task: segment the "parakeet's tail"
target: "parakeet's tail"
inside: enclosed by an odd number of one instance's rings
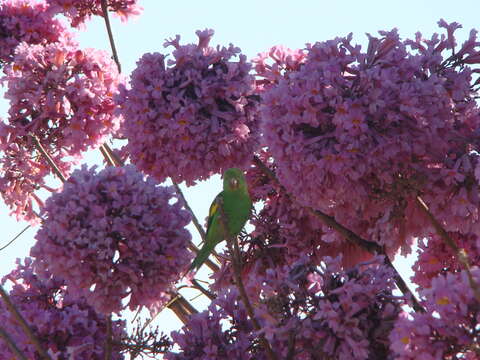
[[[193,270],[198,270],[202,265],[208,258],[209,256],[213,251],[215,247],[215,244],[211,244],[205,243],[204,245],[198,253],[196,257],[192,263],[188,271],[189,272]]]

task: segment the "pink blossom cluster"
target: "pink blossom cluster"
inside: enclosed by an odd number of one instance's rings
[[[102,143],[109,134],[116,130],[119,119],[113,115],[114,104],[112,98],[116,92],[120,79],[114,63],[106,52],[92,49],[80,50],[70,45],[57,43],[44,46],[22,43],[17,48],[13,63],[5,68],[6,75],[1,79],[8,87],[5,97],[10,101],[9,116],[9,134],[13,142],[16,138],[34,134],[43,142],[49,145],[47,149],[56,154],[62,147],[72,156],[76,156],[81,152]]]
[[[104,16],[101,4],[103,0],[46,0],[50,6],[50,11],[54,13],[60,13],[69,18],[73,27],[78,27],[81,25],[93,15]],[[137,3],[137,0],[107,0],[106,2],[108,10],[119,16],[122,21],[126,21],[129,17],[139,15],[142,9]]]
[[[247,180],[249,184],[249,190],[254,200],[263,200],[263,206],[257,216],[251,219],[251,223],[255,226],[255,230],[250,234],[256,243],[261,242],[259,248],[263,255],[264,260],[270,258],[273,262],[269,266],[273,264],[279,265],[285,263],[290,264],[296,261],[306,253],[318,262],[325,256],[336,256],[343,253],[342,262],[346,268],[351,267],[357,263],[371,258],[370,254],[344,239],[332,229],[326,226],[306,209],[294,201],[282,188],[275,184],[260,170],[256,166],[250,168],[247,172]],[[276,165],[273,159],[268,152],[264,151],[259,154],[259,159],[275,173]],[[271,258],[277,254],[277,258]]]
[[[249,73],[251,66],[243,55],[239,55],[238,62],[231,59],[239,54],[240,50],[234,46],[211,48],[208,43],[213,35],[213,30],[196,31],[199,38],[199,44],[180,45],[180,36],[166,42],[164,46],[174,46],[173,58],[165,64],[165,56],[158,53],[146,54],[139,60],[131,78],[131,90],[121,86],[117,102],[124,119],[122,132],[128,140],[127,150],[130,154],[132,162],[140,169],[162,181],[170,176],[177,182],[185,181],[191,186],[196,180],[205,179],[215,173],[221,173],[229,167],[247,167],[257,144],[257,108],[258,100],[254,93],[254,78]]]
[[[455,274],[449,273],[445,275],[440,275],[432,280],[430,288],[423,288],[419,290],[420,295],[425,299],[424,303],[427,313],[402,314],[390,335],[391,347],[396,359],[402,360],[411,359],[434,360],[439,359],[478,359],[479,304],[474,295],[465,270]],[[478,285],[480,278],[480,272],[479,268],[472,268],[472,274],[474,279]]]
[[[272,47],[268,52],[259,53],[257,57],[251,60],[253,61],[255,74],[257,78],[256,83],[257,87],[257,91],[261,92],[264,90],[276,85],[284,77],[288,77],[290,71],[296,71],[304,61],[307,54],[301,49],[292,50],[281,45]]]
[[[434,213],[447,224],[449,230],[478,227],[478,181],[473,176],[475,168],[462,167],[457,163],[473,150],[478,150],[478,126],[480,117],[472,86],[473,66],[480,62],[480,51],[475,31],[459,49],[455,49],[454,34],[457,24],[449,25],[442,21],[439,26],[447,28],[448,36],[439,37],[436,33],[430,40],[423,40],[420,33],[415,40],[401,41],[396,31],[380,32],[381,38],[370,36],[367,52],[352,43],[352,35],[307,46],[305,58],[296,70],[292,70],[262,94],[262,131],[267,146],[276,163],[278,178],[300,203],[326,212],[357,233],[384,246],[389,254],[393,254],[400,248],[407,254],[415,237],[426,236],[431,230],[430,224],[418,209],[415,196],[422,194]],[[445,51],[453,52],[451,56],[446,56]],[[453,201],[452,206],[443,206]]]
[[[31,221],[35,218],[31,206],[24,206],[32,201],[34,184],[41,186],[45,183],[44,177],[51,171],[39,154],[31,136],[35,136],[46,151],[55,161],[58,167],[68,173],[69,161],[79,157],[83,151],[100,145],[107,136],[118,129],[119,119],[113,114],[114,104],[112,99],[120,80],[117,69],[106,52],[91,49],[79,50],[71,44],[59,43],[45,45],[32,45],[22,43],[17,46],[14,61],[4,68],[5,74],[2,80],[8,87],[5,96],[10,102],[8,121],[2,125],[0,133],[0,150],[8,153],[9,159],[3,159],[2,195],[8,204],[18,216]]]
[[[18,221],[22,220],[26,220],[33,224],[38,224],[40,220],[37,211],[44,205],[43,201],[35,192],[41,189],[51,192],[55,191],[51,184],[47,185],[47,177],[51,172],[50,166],[45,159],[40,156],[29,151],[24,147],[15,142],[10,142],[4,131],[8,126],[0,123],[0,148],[3,153],[0,159],[0,190],[4,201],[7,206],[12,209],[10,215],[14,215]],[[71,164],[63,159],[62,152],[52,157],[61,172],[65,174],[69,173]],[[31,144],[31,139],[26,140]]]
[[[321,269],[311,265],[306,257],[290,266],[271,268],[263,274],[249,277],[245,282],[248,288],[258,288],[257,292],[249,291],[249,297],[261,328],[260,332],[254,330],[235,288],[227,287],[220,292],[207,311],[192,317],[192,321],[185,326],[182,333],[176,332],[171,335],[180,348],[181,353],[167,355],[168,360],[221,359],[227,354],[238,354],[238,359],[268,359],[258,340],[259,332],[267,338],[278,358],[288,358],[310,360],[321,358],[344,359],[386,359],[389,349],[388,336],[400,311],[402,300],[392,295],[393,283],[390,270],[383,267],[379,258],[346,271],[341,271],[341,259],[324,258],[327,265]]]
[[[84,296],[96,310],[103,313],[118,312],[128,305],[131,310],[145,305],[153,312],[161,309],[170,298],[173,285],[190,264],[191,254],[187,248],[192,235],[184,228],[190,221],[190,215],[175,198],[173,188],[159,187],[151,177],[146,179],[133,165],[119,168],[107,168],[97,173],[95,168],[76,170],[65,184],[61,192],[53,194],[46,202],[43,212],[45,219],[36,236],[37,241],[30,251],[35,260],[34,267],[40,274],[49,273],[62,277],[73,295]]]
[[[464,267],[459,263],[458,256],[446,243],[438,234],[432,234],[426,239],[420,239],[418,242],[418,256],[417,260],[413,266],[414,274],[411,280],[424,288],[431,287],[431,280],[441,274],[444,275],[461,271]],[[467,254],[470,264],[480,265],[480,239],[478,235],[474,233],[469,233],[465,234],[458,232],[450,232],[449,235],[455,244]]]
[[[13,59],[14,51],[17,45],[22,42],[44,45],[65,41],[72,41],[72,35],[67,32],[66,28],[58,19],[54,19],[48,10],[48,6],[44,0],[4,0],[0,5],[0,63],[10,63]]]
[[[107,318],[95,312],[91,306],[87,304],[84,298],[72,298],[61,280],[56,278],[48,277],[42,280],[32,271],[32,259],[26,258],[23,264],[17,259],[17,268],[3,278],[3,284],[8,280],[12,282],[13,286],[9,294],[11,300],[29,325],[45,350],[54,359],[63,359],[80,360],[85,359],[100,360],[105,358],[105,346],[107,339]],[[31,341],[25,334],[18,322],[7,309],[2,301],[0,301],[0,320],[1,326],[24,354],[30,359],[37,359],[41,358]],[[112,350],[112,359],[119,360],[125,358],[120,352],[119,341],[125,336],[124,321],[112,321],[112,336],[114,340]],[[0,337],[0,359],[14,359],[15,357],[5,342]]]

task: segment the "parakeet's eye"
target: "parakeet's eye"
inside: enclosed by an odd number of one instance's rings
[[[237,189],[239,185],[239,183],[237,179],[233,178],[229,180],[230,184],[230,187],[233,189]]]

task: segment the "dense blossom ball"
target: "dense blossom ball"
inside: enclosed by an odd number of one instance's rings
[[[44,45],[57,42],[71,40],[71,35],[66,31],[66,27],[57,19],[53,19],[51,15],[48,11],[48,6],[44,0],[4,0],[0,5],[0,63],[8,63],[12,61],[15,47],[21,42],[25,42],[29,44],[39,44]]]
[[[93,15],[104,16],[101,5],[101,0],[46,0],[50,6],[50,11],[54,13],[61,13],[69,18],[73,27],[77,27],[82,24]],[[114,14],[120,17],[122,21],[126,21],[131,16],[139,15],[142,9],[137,3],[137,0],[107,0],[107,6],[108,10],[114,12]]]
[[[46,271],[63,278],[72,293],[84,296],[97,311],[106,313],[120,311],[123,307],[122,300],[126,301],[132,310],[144,305],[152,311],[159,310],[170,298],[169,292],[173,290],[173,285],[187,268],[191,260],[191,255],[187,249],[191,236],[185,227],[190,221],[190,216],[179,201],[174,202],[175,195],[173,188],[157,186],[152,178],[143,179],[143,175],[132,165],[119,168],[108,168],[96,173],[95,168],[83,168],[74,172],[65,184],[61,192],[53,194],[46,202],[43,213],[46,218],[36,236],[37,241],[30,252],[35,259],[34,265],[41,275]]]
[[[282,183],[301,203],[334,215],[338,221],[365,237],[394,250],[401,246],[407,253],[415,236],[425,236],[429,231],[427,219],[419,212],[415,197],[423,193],[434,210],[436,202],[449,201],[443,195],[453,192],[454,187],[462,187],[462,175],[441,181],[445,173],[455,172],[454,163],[468,150],[479,150],[478,130],[480,117],[472,86],[473,65],[480,62],[478,43],[474,32],[459,50],[454,48],[453,32],[458,25],[440,22],[441,26],[447,28],[449,36],[440,38],[435,34],[431,40],[423,40],[419,34],[415,41],[401,41],[396,31],[380,32],[381,38],[369,37],[368,51],[362,52],[360,46],[351,45],[351,36],[307,46],[305,58],[296,71],[291,71],[263,93],[262,114],[264,139],[276,163],[278,176]],[[478,207],[479,200],[473,196],[461,196],[466,202],[463,207]],[[478,215],[457,217],[455,221],[471,222]],[[442,50],[455,51],[453,56],[446,58]],[[478,183],[473,183],[470,193],[478,193]]]
[[[72,298],[66,289],[62,280],[50,277],[42,280],[32,271],[31,259],[27,258],[22,265],[17,259],[17,268],[3,278],[3,284],[9,280],[14,284],[9,294],[11,300],[27,322],[40,342],[45,351],[54,359],[60,359],[81,360],[85,359],[100,360],[105,358],[105,344],[107,340],[107,318],[103,315],[96,313],[91,306],[87,304],[84,298]],[[30,359],[41,359],[31,341],[25,334],[21,327],[2,302],[0,302],[0,320],[1,326],[8,334],[23,353]],[[112,336],[114,343],[112,350],[112,359],[119,360],[124,358],[117,343],[125,336],[124,321],[112,321]],[[0,359],[11,359],[15,358],[4,341],[0,339]]]
[[[260,332],[267,338],[278,359],[291,358],[305,360],[317,359],[320,353],[323,358],[342,359],[386,359],[389,347],[388,336],[400,311],[402,300],[394,297],[391,292],[394,286],[390,271],[382,266],[379,258],[346,271],[340,269],[341,259],[325,258],[327,266],[320,270],[310,265],[306,257],[289,266],[272,268],[263,274],[244,279],[246,288],[258,288],[257,292],[249,292],[249,298],[255,312],[255,316],[261,328]],[[237,359],[268,359],[255,331],[235,288],[227,287],[220,292],[207,311],[197,315],[180,331],[171,335],[180,348],[180,353],[166,355],[168,360],[222,359],[227,354],[235,354]]]
[[[480,307],[469,284],[468,277],[464,270],[455,274],[449,273],[445,275],[440,275],[431,281],[431,287],[419,290],[420,295],[424,298],[426,313],[403,314],[398,320],[390,336],[391,344],[391,349],[396,359],[422,359],[426,360],[447,359],[477,359],[479,316]],[[478,268],[472,268],[472,274],[477,285],[480,279],[480,272]]]
[[[83,151],[101,144],[107,136],[118,128],[118,118],[113,115],[114,105],[112,98],[116,91],[120,80],[116,67],[106,52],[92,49],[81,50],[67,44],[33,45],[22,43],[17,47],[13,63],[5,68],[6,75],[2,79],[8,88],[5,96],[10,102],[8,125],[8,134],[10,141],[17,142],[19,138],[34,134],[46,148],[50,155],[56,154],[63,149],[70,155],[77,156]]]
[[[158,53],[146,54],[139,60],[131,78],[131,89],[121,88],[117,101],[124,119],[122,134],[129,140],[126,149],[130,154],[131,160],[140,169],[162,181],[169,176],[178,182],[184,181],[192,185],[196,180],[205,179],[215,173],[221,173],[231,167],[247,167],[257,144],[257,98],[254,94],[254,79],[249,73],[251,66],[243,55],[239,55],[238,61],[234,61],[240,50],[234,46],[213,48],[208,46],[213,30],[197,31],[199,44],[180,45],[178,36],[173,40],[166,42],[165,46],[174,45],[173,58],[165,64],[165,56]]]

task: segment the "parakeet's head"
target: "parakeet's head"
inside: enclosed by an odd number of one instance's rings
[[[239,190],[247,192],[247,185],[246,180],[241,170],[237,168],[231,168],[226,170],[223,177],[223,184],[224,190],[235,191]]]

